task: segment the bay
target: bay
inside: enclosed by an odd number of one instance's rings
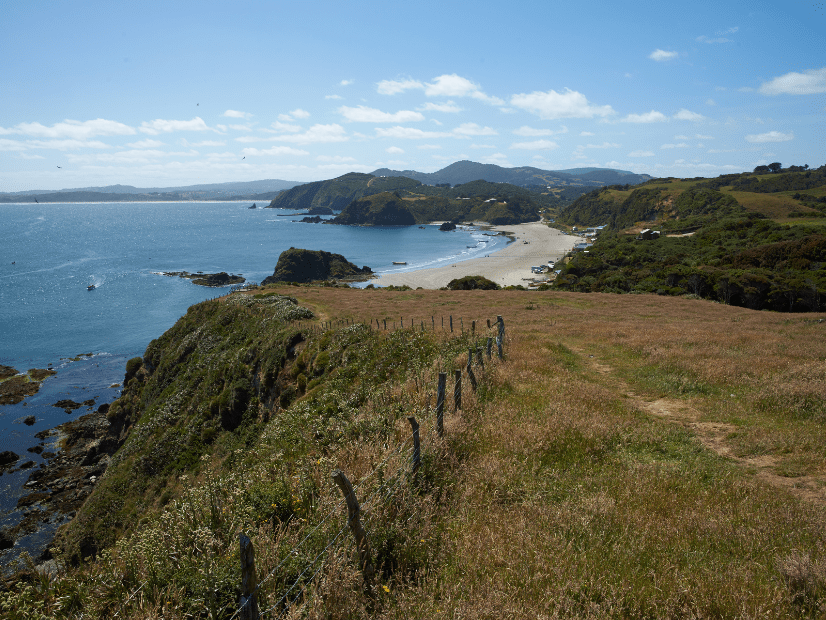
[[[468,228],[442,233],[436,225],[401,227],[356,227],[302,223],[299,216],[285,215],[282,209],[250,209],[248,202],[5,204],[0,207],[3,239],[0,245],[0,363],[21,370],[51,367],[59,373],[43,382],[41,392],[19,404],[0,406],[0,450],[12,450],[38,466],[44,459],[25,450],[39,442],[34,434],[75,418],[118,397],[126,360],[143,354],[148,343],[169,328],[193,304],[227,293],[228,287],[216,289],[196,286],[188,280],[158,274],[177,271],[231,272],[257,283],[272,274],[281,251],[294,247],[338,253],[359,266],[370,266],[377,274],[442,265],[487,254],[504,247],[508,240]],[[20,518],[14,509],[30,470],[0,476],[0,527],[9,527]],[[81,407],[69,414],[51,405],[60,400],[94,401],[94,407]],[[32,426],[22,424],[32,414],[36,420]],[[394,260],[408,263],[404,266],[393,266]]]

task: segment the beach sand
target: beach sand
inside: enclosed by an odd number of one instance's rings
[[[540,222],[496,227],[491,227],[490,231],[502,231],[517,238],[503,249],[484,257],[461,261],[446,266],[407,272],[387,274],[369,282],[377,287],[406,285],[412,288],[437,289],[444,287],[452,280],[470,275],[481,275],[495,282],[501,286],[518,285],[527,286],[533,276],[530,267],[558,261],[580,240],[578,237],[567,235]]]

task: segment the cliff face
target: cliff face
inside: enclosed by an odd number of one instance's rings
[[[281,253],[273,275],[262,280],[261,285],[265,285],[280,282],[295,282],[306,283],[314,281],[334,279],[342,279],[354,281],[364,281],[372,275],[372,270],[368,267],[360,268],[346,260],[344,256],[323,251],[315,251],[295,248],[291,248]]]
[[[395,192],[383,192],[375,195],[352,201],[332,222],[336,224],[372,226],[407,226],[417,224],[416,219],[407,204]]]
[[[275,295],[235,295],[225,301],[208,301],[195,305],[168,331],[149,345],[143,357],[128,361],[122,396],[111,404],[106,415],[109,425],[99,452],[110,454],[119,447],[92,494],[62,534],[59,543],[73,560],[96,554],[134,526],[144,511],[162,500],[164,490],[174,486],[178,476],[198,468],[203,454],[219,454],[257,434],[272,412],[289,405],[297,396],[294,378],[284,371],[304,338],[295,321],[313,317],[311,310],[297,306],[294,299]]]

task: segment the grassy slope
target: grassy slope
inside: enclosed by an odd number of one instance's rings
[[[211,582],[223,592],[237,580],[233,532],[242,527],[253,536],[260,575],[268,573],[307,531],[302,519],[315,525],[340,496],[328,477],[331,468],[342,467],[369,497],[400,463],[389,451],[408,434],[404,415],[422,415],[437,369],[458,367],[466,358],[439,328],[441,316],[480,321],[501,314],[507,323],[506,361],[478,369],[480,392],[466,397],[463,414],[447,416],[444,442],[423,431],[424,482],[420,487],[397,479],[386,501],[367,503],[367,524],[377,556],[397,563],[381,574],[373,598],[363,595],[351,547],[336,545],[299,611],[309,617],[746,617],[822,616],[826,609],[826,524],[824,520],[826,352],[825,315],[758,312],[703,301],[647,296],[528,292],[366,291],[291,287],[284,289],[322,318],[436,320],[437,335],[378,335],[389,360],[419,359],[388,383],[376,384],[362,403],[346,399],[347,380],[312,407],[295,405],[268,424],[250,453],[234,457],[232,470],[208,475],[208,464],[162,518],[150,517],[142,531],[100,561],[48,582],[41,580],[11,608],[16,615],[38,599],[55,617],[106,617],[146,579],[149,584],[121,610],[120,618],[183,617],[200,609],[207,618]],[[287,455],[278,447],[286,434],[296,446],[311,441],[319,412],[332,405],[337,413],[321,417],[348,437],[321,454]],[[261,589],[270,606],[316,552],[300,551]],[[343,522],[341,511],[310,540],[318,550]],[[344,328],[325,337],[330,352],[349,332]],[[242,489],[258,492],[257,501],[244,500]],[[367,475],[387,457],[385,473]],[[365,378],[377,366],[363,360]],[[59,612],[77,599],[76,612]],[[285,513],[298,517],[279,527]]]

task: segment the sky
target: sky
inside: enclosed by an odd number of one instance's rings
[[[307,182],[382,168],[433,172],[459,160],[557,170],[585,167],[615,168],[660,177],[712,177],[775,162],[818,167],[826,161],[826,3],[810,2],[601,2],[418,0],[414,2],[331,1],[65,2],[31,0],[4,3],[0,24],[0,192],[71,188],[119,184],[152,187],[273,179]]]

